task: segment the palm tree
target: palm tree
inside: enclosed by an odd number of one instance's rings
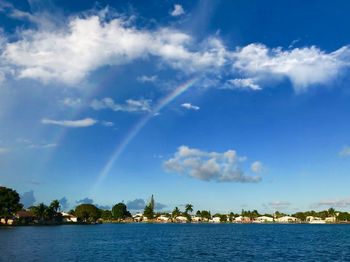
[[[44,203],[40,203],[38,206],[34,206],[33,208],[33,212],[35,216],[39,218],[41,221],[44,220],[46,212],[47,207]]]
[[[186,204],[185,209],[185,213],[187,214],[192,212],[193,210],[193,205],[191,204]]]
[[[181,212],[180,211],[178,207],[175,207],[175,208],[172,213],[172,217],[175,218],[180,215]]]
[[[56,214],[59,210],[60,208],[60,202],[57,200],[53,200],[50,205],[50,209],[51,207]]]

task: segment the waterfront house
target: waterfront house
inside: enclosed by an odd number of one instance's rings
[[[168,217],[164,215],[162,215],[158,217],[155,219],[159,222],[163,222],[166,223],[171,221],[172,220]]]
[[[18,211],[15,216],[19,223],[24,224],[32,223],[33,222],[35,217],[33,213],[34,212],[23,210],[19,211]]]
[[[285,216],[278,218],[275,220],[279,223],[296,223],[300,222],[300,219],[290,216]]]
[[[75,216],[71,214],[63,212],[61,212],[62,218],[62,222],[67,223],[76,223],[78,222],[78,218]]]
[[[202,218],[198,216],[192,216],[191,218],[192,222],[193,222],[197,223],[202,221]]]
[[[334,216],[330,217],[325,218],[325,222],[328,223],[335,223],[336,221],[336,217]]]
[[[187,217],[183,216],[178,216],[175,218],[175,222],[184,223],[186,223],[188,221]]]
[[[236,223],[250,223],[251,221],[251,219],[249,217],[239,216],[235,218],[234,221]]]
[[[256,218],[253,221],[253,223],[269,223],[274,222],[274,219],[272,217],[266,216],[260,216]]]
[[[136,214],[135,214],[132,216],[134,221],[137,222],[141,222],[143,219],[143,214],[142,213],[138,213]]]
[[[208,221],[211,223],[220,223],[221,221],[220,217],[216,216],[218,217],[214,217]]]

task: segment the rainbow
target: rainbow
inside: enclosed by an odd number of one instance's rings
[[[99,172],[96,184],[96,187],[104,180],[110,171],[113,166],[115,162],[123,152],[128,145],[133,139],[150,120],[152,118],[161,110],[196,83],[200,77],[194,77],[179,86],[169,94],[160,100],[151,112],[150,112],[133,126],[125,137],[120,144],[118,144],[103,169]]]

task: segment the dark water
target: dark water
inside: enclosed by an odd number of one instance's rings
[[[104,224],[106,225],[86,226],[73,225],[69,226],[33,227],[0,228],[0,261],[7,261],[350,261],[350,225],[278,225],[196,224]]]

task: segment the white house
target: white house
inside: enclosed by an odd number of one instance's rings
[[[325,222],[328,223],[335,223],[336,222],[336,218],[334,215],[333,217],[329,217],[325,218]]]
[[[234,217],[234,222],[237,223],[247,223],[251,222],[251,219],[248,217],[239,216],[235,218]]]
[[[192,222],[196,222],[195,223],[202,221],[202,218],[198,216],[192,216],[191,218]]]
[[[175,219],[176,222],[185,223],[188,221],[187,217],[183,216],[177,216]]]
[[[162,222],[170,222],[171,219],[170,218],[163,215],[160,216],[156,218],[158,219],[155,220]]]
[[[62,217],[62,221],[67,223],[69,222],[76,223],[78,222],[78,218],[75,216],[68,213],[62,212],[61,213]]]
[[[137,222],[141,222],[143,219],[143,214],[142,213],[138,213],[136,214],[135,214],[132,216],[134,221]]]
[[[213,217],[213,218],[209,220],[209,222],[214,223],[220,223],[221,221],[220,217]]]
[[[279,223],[293,223],[300,222],[300,219],[290,216],[285,216],[278,218],[275,220]]]
[[[254,223],[269,223],[274,222],[274,219],[272,217],[266,216],[261,216],[256,218],[255,218],[253,222]]]

